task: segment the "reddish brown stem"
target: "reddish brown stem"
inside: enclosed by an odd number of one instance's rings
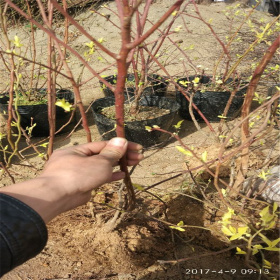
[[[116,54],[112,52],[100,43],[96,39],[86,32],[84,28],[80,25],[77,22],[77,21],[72,18],[63,7],[60,6],[56,0],[50,0],[53,4],[56,9],[64,16],[68,19],[70,23],[74,25],[78,30],[88,38],[100,49],[105,53],[114,58],[116,57]]]
[[[127,47],[130,49],[132,49],[139,45],[143,42],[153,33],[161,26],[174,11],[179,9],[182,4],[184,0],[179,0],[171,7],[170,7],[168,11],[159,19],[157,23],[156,23],[144,34],[138,39],[137,39],[133,42],[128,44]]]
[[[278,36],[267,50],[262,59],[255,70],[248,87],[242,108],[241,117],[243,119],[247,118],[245,122],[241,125],[241,139],[242,143],[246,142],[250,134],[249,129],[249,121],[247,117],[249,114],[251,106],[254,96],[256,89],[263,73],[268,64],[271,60],[276,51],[280,45],[280,34]],[[249,147],[242,150],[241,157],[241,163],[238,171],[236,180],[233,186],[232,190],[234,193],[234,195],[238,194],[241,184],[244,180],[248,169],[249,153]]]

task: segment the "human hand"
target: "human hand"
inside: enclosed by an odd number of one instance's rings
[[[118,165],[118,161],[126,154],[127,162],[129,166],[136,165],[144,156],[139,152],[143,149],[141,145],[128,141],[122,138],[114,138],[109,141],[95,142],[85,144],[72,147],[55,151],[50,158],[45,167],[42,174],[38,177],[46,179],[53,184],[65,191],[65,195],[72,197],[76,196],[75,200],[77,201],[77,196],[83,196],[79,204],[82,204],[88,200],[89,200],[91,191],[105,183],[117,180],[123,179],[125,175],[124,172],[118,171],[113,172],[114,167]]]
[[[136,165],[144,156],[140,153],[142,146],[138,144],[130,142],[122,138],[114,138],[107,142],[94,142],[55,151],[47,162],[43,171],[37,178],[27,181],[19,183],[3,188],[1,191],[18,199],[27,204],[40,214],[46,223],[61,213],[74,208],[85,203],[90,199],[92,190],[106,183],[124,178],[125,174],[119,171],[113,172],[114,167],[118,166],[118,162],[125,154],[128,165]]]

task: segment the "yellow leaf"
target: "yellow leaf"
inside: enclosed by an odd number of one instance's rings
[[[260,234],[261,237],[264,242],[270,247],[271,247],[272,242],[265,236],[262,234]]]
[[[202,161],[206,162],[207,160],[207,151],[204,151],[201,157]]]
[[[235,234],[231,236],[230,240],[232,241],[233,240],[239,239],[247,232],[248,228],[247,226],[243,227],[239,227],[237,230],[237,233],[235,233]],[[233,232],[236,231],[236,229],[232,227],[232,228],[229,229]]]
[[[253,246],[254,248],[259,249],[263,249],[263,246],[259,244],[257,244]]]
[[[56,105],[63,108],[66,112],[70,112],[72,108],[72,105],[68,102],[64,100],[66,99],[61,99],[63,100],[57,100],[55,104]]]
[[[14,40],[13,42],[16,47],[20,47],[23,46],[20,42],[20,40],[18,36],[16,36],[15,35]]]
[[[262,249],[269,251],[273,251],[280,252],[280,248],[274,247],[266,247]]]
[[[258,177],[264,180],[267,180],[267,175],[271,174],[268,172],[270,171],[264,172],[266,171],[262,170],[261,173],[258,174]]]
[[[252,255],[254,255],[258,253],[260,251],[256,248],[253,248],[252,253]]]
[[[190,156],[192,156],[192,153],[190,151],[186,150],[182,147],[180,146],[176,146],[177,150],[185,155]]]
[[[182,123],[184,120],[179,121],[176,125],[172,125],[177,129],[179,129],[180,128]]]
[[[222,219],[223,221],[227,221],[227,220],[231,219],[232,215],[234,214],[234,210],[232,208],[228,208],[228,212],[223,215]]]
[[[233,233],[235,234],[237,231],[235,230],[237,229],[231,226],[229,226],[229,230]]]
[[[39,146],[46,148],[47,147],[49,143],[47,142],[44,143]]]
[[[148,130],[146,131],[151,132],[152,130],[153,129],[149,126],[145,126],[145,130]]]
[[[136,187],[136,189],[141,191],[144,190],[144,187],[138,184],[134,183],[132,184],[135,189]]]
[[[170,226],[170,228],[175,229],[179,231],[185,232],[184,231],[186,230],[180,227],[172,226]]]
[[[271,242],[271,247],[275,247],[280,241],[280,238],[277,239]]]
[[[243,226],[245,227],[239,227],[238,229],[238,233],[242,234],[243,236],[246,232],[247,234],[247,232],[249,228],[248,226]]]
[[[235,234],[230,237],[230,241],[237,240],[235,239],[239,239],[243,236],[242,235],[238,233],[236,234]]]
[[[268,261],[264,259],[264,267],[270,269],[271,267],[271,263]]]
[[[195,77],[196,78],[192,81],[195,85],[196,84],[200,82],[200,78],[199,77]]]
[[[184,224],[183,220],[182,222],[181,220],[178,224],[177,222],[177,226],[183,226]]]
[[[266,207],[262,210],[261,211],[259,214],[261,217],[265,216],[269,211],[269,206]]]
[[[182,27],[182,25],[177,26],[174,30],[176,32],[180,32],[180,31]]]
[[[236,247],[237,252],[235,253],[238,254],[246,254],[246,252],[241,249],[242,248]]]
[[[221,229],[224,234],[228,236],[232,236],[233,234],[227,227],[223,226],[222,229]]]

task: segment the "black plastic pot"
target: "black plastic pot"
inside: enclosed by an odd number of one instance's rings
[[[18,105],[18,111],[20,115],[20,123],[22,128],[32,127],[32,124],[36,124],[32,131],[32,136],[39,137],[45,136],[49,136],[48,110],[48,104],[40,104],[36,105]],[[56,130],[58,130],[69,121],[72,112],[67,112],[62,108],[56,105]],[[57,91],[57,99],[64,99],[70,103],[74,104],[74,94],[70,90],[62,89]],[[8,100],[9,102],[8,92],[0,98],[0,113],[6,115],[8,111]],[[65,127],[60,133],[65,133],[71,131],[74,127],[76,123],[75,115],[70,124]],[[43,89],[39,93],[45,94],[47,90]]]
[[[145,147],[150,147],[156,144],[161,143],[168,139],[169,135],[156,131],[148,132],[145,128],[145,126],[149,126],[158,125],[161,129],[169,130],[172,124],[173,120],[177,113],[179,106],[175,100],[172,100],[165,97],[151,96],[146,96],[139,102],[143,106],[155,106],[166,109],[170,110],[170,112],[163,116],[152,119],[140,121],[127,122],[125,125],[125,129],[126,137],[129,141],[137,142]],[[114,98],[110,97],[104,97],[106,98],[99,99],[94,102],[92,106],[93,112],[93,116],[98,129],[104,140],[108,140],[117,135],[114,128],[116,121],[109,118],[100,113],[103,108],[111,106],[115,104]]]
[[[222,119],[217,116],[222,115],[229,99],[231,94],[229,91],[207,91],[202,92],[198,90],[194,93],[193,102],[204,115],[208,121],[213,122],[218,122]],[[246,88],[243,88],[235,94],[229,109],[227,116],[227,120],[233,119],[239,115],[244,99],[244,95],[246,92]],[[176,99],[180,106],[179,113],[182,118],[192,120],[189,112],[189,102],[183,94],[177,89],[176,92]],[[193,92],[192,91],[191,87],[188,88],[188,84],[183,85],[183,84],[179,82],[192,82],[196,76],[189,76],[191,77],[178,79],[177,82],[181,87],[185,88],[189,89],[189,92]],[[206,76],[202,76],[199,82],[203,84],[207,84],[211,82],[211,77]],[[195,109],[193,109],[194,116],[197,121],[204,121]],[[232,82],[232,80],[228,80],[228,82]]]
[[[169,83],[165,78],[155,74],[152,74],[147,77],[148,81],[150,85],[146,87],[143,91],[143,95],[148,95],[165,96],[167,89]],[[114,97],[114,93],[100,81],[100,84],[105,96],[108,97]],[[126,87],[126,98],[129,97],[133,97],[134,95],[135,90],[135,86],[130,86]],[[113,85],[116,85],[117,79],[117,75],[111,75],[104,78],[108,82]],[[127,77],[127,81],[132,83],[132,85],[135,80],[135,78],[134,74],[128,74]]]

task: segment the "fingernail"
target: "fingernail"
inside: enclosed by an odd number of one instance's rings
[[[114,138],[113,138],[107,143],[109,144],[120,147],[123,147],[127,142],[128,141],[124,138],[118,137]]]

